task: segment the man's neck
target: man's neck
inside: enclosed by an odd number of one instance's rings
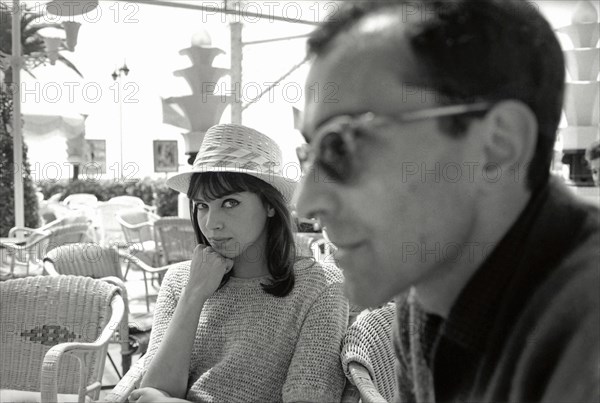
[[[531,194],[528,192],[519,196],[507,197],[495,203],[481,203],[488,208],[478,210],[483,213],[476,217],[474,228],[467,240],[463,243],[460,258],[453,262],[443,262],[430,276],[414,286],[417,299],[426,311],[447,318],[454,303],[471,278],[514,224],[530,199]],[[489,206],[497,206],[495,210]]]

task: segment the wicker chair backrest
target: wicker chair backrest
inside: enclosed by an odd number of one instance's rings
[[[0,388],[30,391],[39,391],[41,383],[41,367],[46,352],[54,345],[65,342],[94,342],[110,319],[111,313],[110,303],[119,288],[106,282],[78,276],[38,276],[0,282],[0,325],[2,341],[0,345]],[[80,363],[75,357],[66,355],[61,361],[58,379],[58,393],[77,394],[80,378]],[[86,384],[101,380],[106,352],[106,348],[88,355]]]
[[[381,308],[376,309],[358,318],[347,330],[343,343],[342,354],[342,365],[347,376],[350,377],[347,365],[351,362],[357,362],[368,370],[379,393],[388,401],[393,401],[398,379],[395,375],[395,356],[392,341],[392,324],[395,312],[395,304],[389,304]]]
[[[64,245],[51,250],[46,256],[44,260],[48,260],[52,262],[56,270],[59,274],[84,276],[98,279],[106,277],[113,276],[123,280],[123,276],[121,271],[118,251],[114,248],[110,248],[102,247],[95,243],[74,243],[72,244]]]
[[[170,264],[192,259],[194,249],[197,245],[196,236],[190,220],[176,217],[162,217],[154,222],[154,227],[156,234],[156,240],[159,242],[159,246],[164,255],[163,265]]]

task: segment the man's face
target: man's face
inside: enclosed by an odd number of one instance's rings
[[[427,120],[406,124],[389,122],[366,127],[357,144],[356,156],[361,169],[350,183],[328,181],[318,163],[309,172],[305,172],[298,199],[298,208],[300,216],[319,216],[329,237],[338,249],[334,257],[344,272],[346,296],[355,303],[365,306],[374,306],[390,300],[394,296],[436,275],[437,271],[448,270],[459,252],[463,254],[468,252],[465,244],[477,218],[477,172],[480,144],[470,132],[462,139],[455,139],[441,131],[436,120]],[[355,115],[369,111],[379,116],[392,116],[405,111],[422,109],[437,106],[434,94],[418,90],[398,76],[398,70],[409,69],[412,63],[409,57],[390,61],[388,52],[376,46],[358,51],[351,46],[340,45],[328,54],[315,60],[308,78],[304,133],[310,143],[322,124],[342,115]],[[394,72],[387,70],[386,65],[393,65]]]

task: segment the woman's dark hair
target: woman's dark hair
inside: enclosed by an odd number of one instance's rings
[[[199,193],[206,201],[214,200],[235,193],[247,191],[256,194],[265,206],[269,206],[274,209],[275,215],[267,220],[267,241],[266,248],[268,269],[273,279],[269,284],[262,284],[263,289],[268,293],[278,297],[284,297],[293,289],[295,279],[293,270],[296,252],[293,234],[293,224],[290,212],[281,193],[267,182],[247,174],[230,172],[208,172],[194,174],[191,179],[187,195],[190,200],[190,214],[198,243],[210,245],[209,241],[200,230],[195,207],[192,201]],[[231,270],[223,279],[222,286],[226,283],[231,275]]]

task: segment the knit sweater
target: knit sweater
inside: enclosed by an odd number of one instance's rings
[[[295,286],[286,297],[276,297],[265,292],[260,285],[267,278],[244,279],[232,277],[206,301],[200,316],[191,356],[188,385],[187,400],[209,402],[340,401],[345,379],[340,362],[341,341],[347,324],[348,304],[342,293],[342,274],[337,268],[320,266],[311,259],[302,259],[295,264]],[[147,367],[154,357],[168,327],[180,296],[189,279],[190,261],[171,268],[165,276],[158,297],[150,343],[145,362]]]
[[[394,341],[398,359],[399,393],[397,400],[404,402],[595,402],[600,400],[600,263],[598,252],[600,243],[600,221],[598,209],[576,200],[562,184],[553,179],[536,194],[516,222],[465,286],[445,319],[426,312],[418,302],[413,291],[398,299]]]

